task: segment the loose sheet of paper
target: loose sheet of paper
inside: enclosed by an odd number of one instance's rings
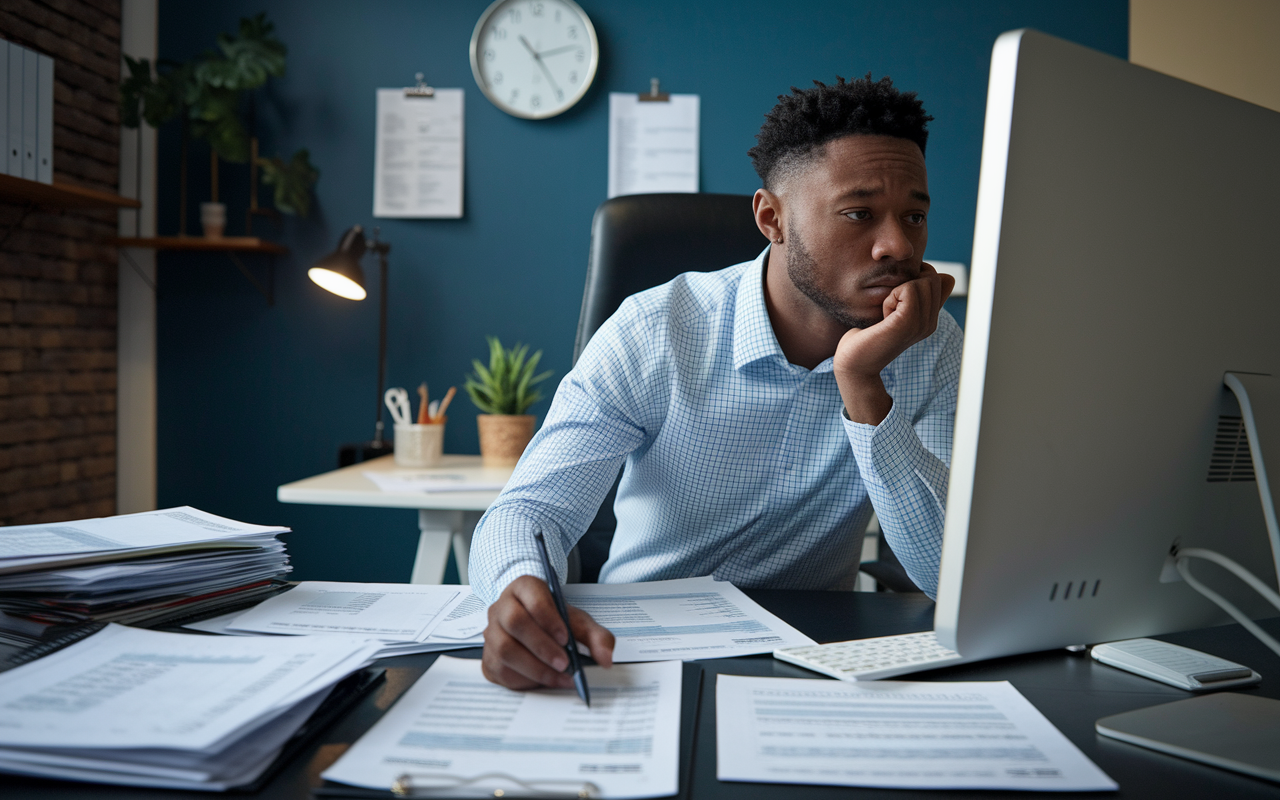
[[[229,627],[233,630],[263,633],[303,634],[356,634],[396,642],[422,642],[471,591],[465,586],[307,581],[262,602],[239,615]]]
[[[375,154],[374,216],[396,218],[460,218],[463,214],[463,143],[464,93],[462,89],[435,89],[434,97],[407,97],[402,89],[377,89],[377,124]]]
[[[569,603],[587,612],[617,637],[613,657],[614,663],[677,659],[690,660],[768,653],[777,648],[812,645],[816,642],[765,610],[730,583],[703,577],[632,584],[570,584],[564,587]]]
[[[610,120],[608,197],[645,193],[676,192],[696,193],[699,188],[699,96],[691,94],[672,94],[668,101],[641,101],[636,94],[610,93]]]
[[[466,475],[454,473],[424,472],[402,472],[392,473],[365,471],[364,475],[384,492],[421,493],[483,491],[500,491],[505,487],[505,482],[469,479]]]
[[[682,670],[678,661],[586,669],[593,704],[588,708],[572,690],[510,691],[484,679],[479,660],[440,657],[406,694],[322,776],[328,780],[375,789],[389,789],[396,777],[409,772],[416,786],[449,786],[480,775],[499,773],[516,778],[544,791],[575,791],[586,782],[597,784],[605,798],[665,797],[677,793]]]
[[[215,637],[157,632],[112,625],[81,642],[0,675],[0,745],[20,747],[159,748],[206,749],[258,724],[338,681],[373,658],[379,642],[349,636],[275,637]]]
[[[970,682],[936,683],[887,681],[856,683],[836,681],[719,675],[716,688],[717,778],[732,781],[901,788],[1099,791],[1118,789],[1117,784],[1087,758],[1008,682]]]

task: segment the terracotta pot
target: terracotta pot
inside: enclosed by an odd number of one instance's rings
[[[506,415],[478,414],[477,419],[482,460],[485,466],[502,467],[515,466],[533,436],[535,419],[533,415]]]

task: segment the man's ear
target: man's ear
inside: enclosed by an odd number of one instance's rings
[[[785,226],[782,201],[779,196],[766,189],[762,188],[757,190],[753,198],[753,211],[756,223],[762,234],[772,242],[778,244],[782,243]]]

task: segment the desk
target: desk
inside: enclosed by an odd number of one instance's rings
[[[465,480],[506,484],[514,469],[510,467],[483,467],[480,456],[445,455],[440,467],[429,469],[400,469],[394,463],[394,456],[390,455],[278,486],[277,500],[287,503],[419,509],[419,543],[410,579],[411,583],[442,584],[450,546],[455,554],[461,583],[468,584],[467,567],[471,538],[479,518],[498,496],[499,491],[413,493],[383,492],[362,473],[367,471],[393,473],[398,471],[420,473],[436,472],[463,475]]]
[[[1096,736],[1093,726],[1098,717],[1188,697],[1188,693],[1098,664],[1088,657],[1055,651],[954,667],[913,676],[925,680],[1010,680],[1040,711],[1120,785],[1120,792],[1077,795],[1093,798],[1280,798],[1280,786]],[[717,673],[812,678],[817,675],[766,656],[702,661],[703,679],[690,774],[681,776],[682,798],[701,800],[775,798],[825,800],[848,797],[889,800],[913,800],[918,797],[966,800],[1036,796],[1051,800],[1064,796],[1059,793],[937,792],[718,782],[716,778],[714,686]],[[746,590],[749,597],[821,642],[930,629],[934,604],[921,596],[867,593]],[[345,717],[324,732],[253,797],[287,800],[308,800],[320,774],[366,731],[435,659],[434,654],[385,659],[388,681],[363,699]],[[1280,659],[1241,629],[1235,625],[1161,637],[1250,665],[1265,676],[1262,685],[1249,691],[1280,699]],[[7,800],[190,800],[211,798],[210,794],[64,783],[5,776],[0,777],[0,794]],[[1272,635],[1280,634],[1280,618],[1261,623]],[[453,654],[479,656],[478,649]]]

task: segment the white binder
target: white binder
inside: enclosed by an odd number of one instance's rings
[[[36,155],[38,132],[37,118],[38,106],[38,54],[30,50],[23,50],[22,111],[22,152],[21,177],[31,180],[36,180]]]
[[[22,177],[22,77],[24,61],[23,56],[24,49],[10,42],[8,49],[8,97],[7,174],[17,177]]]
[[[38,85],[36,168],[36,180],[48,184],[53,183],[53,113],[54,91],[54,59],[45,55],[38,55],[37,81]]]

